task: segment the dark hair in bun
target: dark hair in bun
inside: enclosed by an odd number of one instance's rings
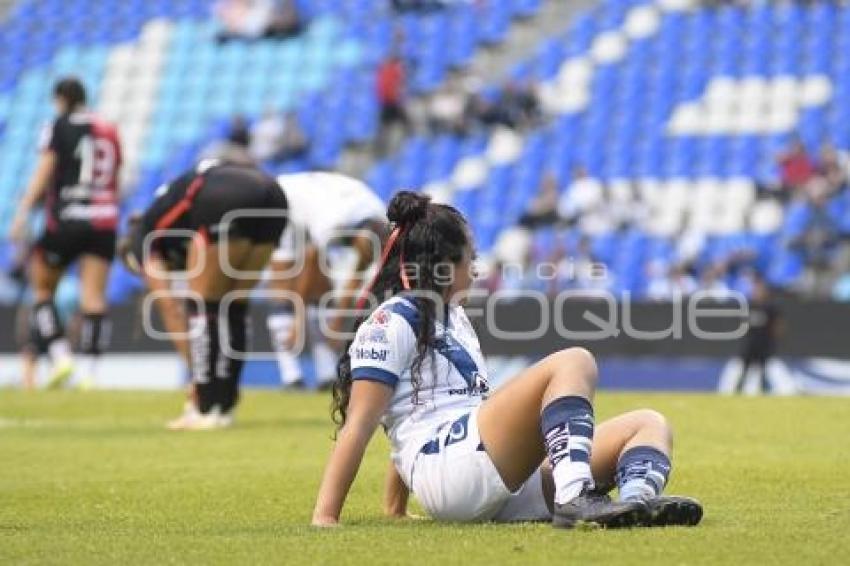
[[[390,221],[400,225],[408,225],[421,219],[426,216],[431,199],[429,196],[408,191],[399,191],[391,200],[388,206],[387,216]]]
[[[471,246],[470,233],[466,220],[456,209],[448,205],[433,203],[428,195],[401,190],[390,201],[387,212],[388,219],[396,224],[399,234],[375,280],[371,292],[379,304],[391,297],[406,292],[401,277],[403,258],[407,273],[415,273],[409,280],[411,290],[427,293],[414,293],[407,298],[416,305],[419,317],[416,334],[416,354],[411,365],[411,381],[414,389],[413,402],[418,404],[419,392],[426,384],[421,371],[423,362],[429,355],[433,355],[437,314],[437,302],[427,292],[443,297],[452,282],[446,280],[444,266],[448,264],[456,264],[463,259],[465,251]],[[338,364],[338,378],[334,385],[332,417],[340,427],[345,423],[352,381],[349,344]],[[356,323],[355,330],[363,323],[365,316]]]

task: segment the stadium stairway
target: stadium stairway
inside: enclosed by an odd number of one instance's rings
[[[577,12],[587,9],[596,4],[596,0],[578,0],[567,2],[560,0],[532,0],[529,5],[540,3],[535,9],[529,9],[523,13],[523,17],[513,20],[501,42],[481,45],[464,68],[468,70],[472,76],[485,77],[489,83],[495,83],[509,76],[512,69],[518,62],[529,59],[538,47],[541,41],[561,33]],[[369,146],[355,145],[346,149],[338,164],[339,170],[358,177],[363,177],[375,166],[378,159]],[[401,138],[400,147],[411,141],[410,137]],[[414,106],[423,103],[422,96],[413,101]]]
[[[594,0],[577,0],[566,2],[559,0],[543,0],[537,12],[523,19],[517,20],[501,43],[479,51],[470,63],[469,68],[474,75],[488,78],[492,82],[501,77],[507,77],[512,69],[518,62],[529,59],[542,42],[563,32],[579,11],[588,10],[598,2]]]
[[[14,5],[17,0],[0,0],[0,23],[4,22],[8,16]]]

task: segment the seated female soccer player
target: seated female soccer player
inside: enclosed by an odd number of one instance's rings
[[[144,276],[152,288],[164,289],[168,286],[156,282],[164,279],[163,269],[185,271],[189,291],[203,300],[186,300],[188,349],[196,403],[190,405],[182,416],[168,425],[173,429],[208,429],[229,426],[232,422],[232,412],[238,400],[240,375],[247,338],[247,291],[255,286],[286,225],[287,202],[284,193],[275,180],[252,166],[206,161],[158,190],[155,199],[120,246],[120,255],[130,269]],[[174,317],[166,317],[166,324],[172,332],[176,330]],[[185,231],[190,237],[183,237],[167,230]]]
[[[387,217],[395,224],[370,291],[375,298],[388,298],[357,328],[355,338],[340,363],[334,398],[335,417],[340,429],[320,487],[312,519],[314,526],[336,525],[372,433],[381,422],[391,442],[392,461],[385,494],[385,512],[403,517],[410,490],[434,519],[457,521],[494,521],[551,520],[556,527],[569,528],[581,523],[610,528],[650,525],[695,525],[702,517],[702,507],[694,499],[661,495],[670,473],[671,431],[663,416],[652,410],[633,411],[595,425],[593,403],[598,369],[590,352],[577,347],[556,352],[521,373],[489,396],[484,359],[472,328],[459,301],[472,282],[473,243],[466,220],[451,206],[430,203],[427,197],[403,191],[391,200]],[[618,485],[619,501],[603,495]],[[446,277],[447,266],[453,266],[453,277]]]

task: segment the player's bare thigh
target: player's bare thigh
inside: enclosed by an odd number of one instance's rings
[[[235,279],[231,277],[233,273],[232,269],[226,269],[223,264],[222,251],[217,243],[208,244],[198,237],[190,244],[187,260],[187,270],[190,274],[188,278],[189,289],[209,301],[220,301],[225,294],[234,289],[235,285]],[[227,242],[224,261],[229,261],[230,267],[241,265],[250,253],[252,245],[248,239],[232,239]]]
[[[263,269],[268,265],[274,249],[274,244],[253,244],[242,257],[241,263],[233,266],[240,272],[234,283],[234,290],[241,291],[249,290],[255,287],[262,278]]]
[[[551,385],[557,374],[561,384],[557,391],[559,395],[580,395],[592,399],[597,370],[592,356],[582,348],[571,348],[551,355],[523,371],[497,391],[481,405],[478,416],[478,424],[482,440],[493,462],[509,489],[517,490],[540,465],[546,455],[540,425],[540,412],[555,390]]]

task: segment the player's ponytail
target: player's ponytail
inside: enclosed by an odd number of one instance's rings
[[[420,322],[417,331],[416,354],[411,366],[411,379],[414,391],[413,404],[419,403],[419,393],[425,384],[421,371],[425,357],[434,355],[433,345],[438,302],[434,297],[444,297],[451,283],[440,268],[448,263],[455,264],[461,261],[465,251],[471,244],[467,222],[456,209],[448,205],[433,203],[429,196],[402,190],[390,201],[387,212],[388,219],[393,223],[393,229],[385,245],[377,273],[365,292],[364,299],[371,295],[375,305],[406,291],[411,291],[411,299],[417,306]],[[351,386],[351,361],[348,352],[349,342],[340,360],[338,367],[338,379],[334,385],[332,415],[335,422],[341,427],[345,422]],[[356,322],[354,331],[368,317],[369,313]],[[360,300],[357,305],[362,306],[366,300]],[[433,386],[434,378],[429,382]]]

